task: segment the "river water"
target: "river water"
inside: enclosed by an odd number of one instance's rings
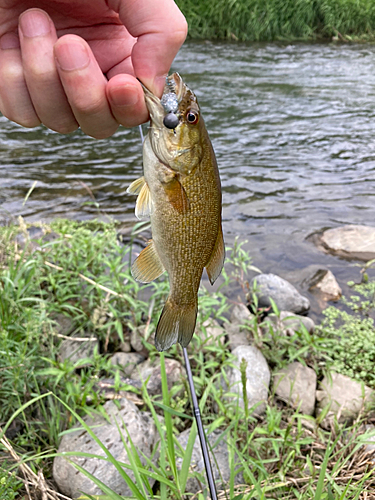
[[[174,67],[197,94],[217,155],[223,187],[223,223],[226,242],[230,245],[236,236],[248,241],[245,246],[253,257],[253,262],[264,272],[273,272],[288,278],[299,268],[318,263],[329,266],[342,284],[359,276],[357,267],[336,257],[323,254],[306,238],[313,232],[350,223],[375,225],[375,45],[297,44],[250,44],[190,41],[186,43],[175,60]],[[0,117],[0,214],[22,215],[27,221],[48,220],[57,217],[84,219],[97,217],[98,211],[89,192],[93,193],[102,213],[120,220],[133,220],[134,197],[126,194],[125,189],[142,171],[141,147],[138,129],[126,130],[122,128],[111,138],[99,141],[86,137],[78,131],[68,136],[61,136],[42,127],[28,131]],[[25,195],[35,180],[37,185],[24,206]]]

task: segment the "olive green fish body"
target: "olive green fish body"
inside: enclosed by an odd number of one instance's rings
[[[161,133],[160,120],[154,118],[145,92],[151,116],[151,130],[144,143],[143,161],[144,165],[144,183],[139,190],[139,213],[150,213],[152,234],[153,238],[148,247],[142,252],[133,265],[132,271],[135,278],[144,282],[149,282],[166,270],[169,276],[170,292],[158,324],[155,341],[156,347],[160,350],[165,350],[178,341],[184,348],[188,345],[194,332],[197,312],[197,294],[203,270],[206,266],[211,283],[215,281],[222,268],[224,256],[224,248],[221,225],[221,195],[220,180],[215,155],[202,118],[198,116],[197,124],[184,123],[184,117],[192,108],[196,114],[199,109],[194,95],[188,88],[192,106],[187,103],[180,113],[180,133],[176,140],[167,128],[166,138],[167,146],[171,146],[168,140],[169,136],[175,143],[169,149],[173,158],[169,160],[161,146],[164,139]],[[181,153],[174,156],[176,150]]]

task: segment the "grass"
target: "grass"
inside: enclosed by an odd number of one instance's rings
[[[86,428],[93,439],[97,439],[84,420],[84,416],[103,412],[104,398],[96,390],[96,384],[102,377],[113,378],[116,390],[128,390],[117,368],[109,362],[110,356],[133,331],[146,324],[151,335],[155,330],[157,318],[169,289],[165,280],[146,287],[135,282],[129,274],[132,246],[120,244],[115,223],[105,224],[94,221],[82,223],[61,220],[43,228],[49,236],[40,242],[35,252],[29,244],[22,250],[13,241],[18,232],[26,234],[26,226],[0,228],[0,435],[0,497],[12,500],[25,493],[26,476],[31,494],[36,494],[40,480],[54,498],[50,469],[62,434],[77,424]],[[201,289],[198,325],[204,332],[195,336],[189,349],[194,378],[207,433],[219,430],[228,447],[230,464],[229,483],[219,493],[219,499],[243,500],[267,498],[288,499],[371,499],[371,490],[375,485],[373,472],[363,448],[365,424],[375,423],[375,413],[364,413],[352,424],[344,428],[336,425],[329,431],[321,429],[314,417],[303,417],[270,394],[265,415],[256,420],[248,408],[242,409],[233,398],[227,398],[220,382],[233,359],[224,337],[214,340],[205,338],[203,323],[210,317],[225,323],[230,302],[223,292],[235,279],[242,286],[244,296],[250,292],[246,275],[252,267],[250,258],[237,242],[230,251],[222,287],[212,294]],[[132,444],[131,436],[124,435],[124,446],[128,448],[129,464],[119,464],[101,442],[102,459],[111,461],[131,488],[133,499],[207,499],[205,488],[194,497],[184,492],[189,478],[196,477],[205,485],[204,475],[190,469],[190,459],[196,430],[193,425],[188,445],[182,450],[175,437],[193,424],[186,380],[168,390],[164,361],[167,356],[183,361],[180,349],[175,346],[164,355],[158,354],[150,341],[142,340],[150,358],[161,361],[163,395],[150,396],[144,384],[141,390],[131,388],[143,402],[140,410],[151,412],[159,438],[152,460],[142,456]],[[357,344],[352,340],[362,333],[358,354],[362,370],[359,376],[372,385],[373,296],[375,283],[369,280],[362,285],[353,287],[353,296],[344,303],[346,312],[328,309],[326,322],[311,335],[303,329],[292,338],[270,328],[264,334],[264,317],[254,301],[254,317],[246,326],[273,369],[296,360],[313,367],[321,378],[326,371],[333,368],[344,373],[349,367],[358,373],[355,363],[342,365],[338,354]],[[59,348],[64,336],[73,334],[83,337],[95,334],[99,340],[99,348],[88,358],[76,364],[59,359]],[[121,498],[107,486],[100,485],[107,500]],[[235,485],[235,469],[242,471],[245,484]],[[59,325],[63,317],[69,321],[69,331],[61,332]],[[151,489],[150,478],[157,482]]]
[[[178,5],[186,17],[189,25],[189,33],[192,38],[210,38],[229,39],[245,41],[304,40],[312,40],[322,38],[335,38],[343,41],[358,40],[373,40],[375,31],[375,8],[372,0],[231,0],[203,0],[199,2],[192,0],[177,0]]]

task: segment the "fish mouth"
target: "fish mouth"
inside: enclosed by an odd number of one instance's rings
[[[150,114],[151,120],[153,122],[159,126],[161,126],[164,118],[167,114],[172,112],[178,116],[179,106],[184,94],[185,87],[186,87],[181,77],[178,73],[174,73],[166,77],[166,82],[161,100],[156,96],[140,81],[144,94],[146,105]]]

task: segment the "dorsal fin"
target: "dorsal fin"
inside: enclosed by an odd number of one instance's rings
[[[146,248],[143,249],[137,258],[133,263],[131,270],[132,275],[134,279],[142,283],[149,283],[153,281],[161,275],[165,270],[163,265],[156,250],[155,245],[151,238]]]
[[[223,237],[221,223],[220,225],[216,241],[211,255],[209,261],[205,267],[211,284],[212,286],[220,274],[224,264],[225,254],[225,250]]]

